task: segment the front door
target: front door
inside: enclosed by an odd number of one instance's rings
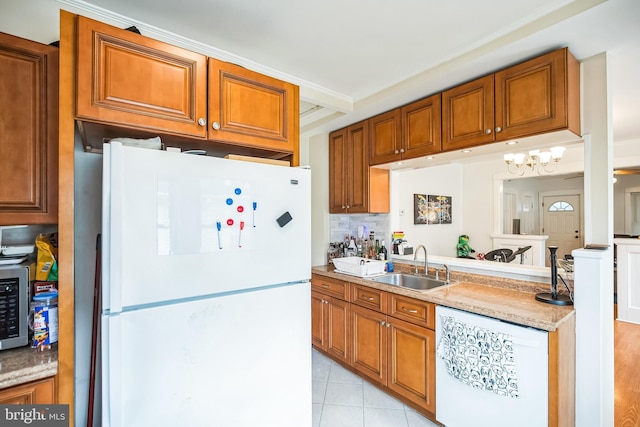
[[[543,226],[542,233],[549,236],[546,242],[546,246],[558,246],[557,255],[558,259],[562,259],[566,255],[570,255],[572,250],[582,246],[582,235],[580,229],[580,196],[576,194],[574,195],[565,195],[543,196]],[[550,266],[548,256],[545,265]]]

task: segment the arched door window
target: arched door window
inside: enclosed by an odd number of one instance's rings
[[[547,211],[552,212],[571,211],[575,211],[573,205],[565,201],[557,201],[550,205]]]

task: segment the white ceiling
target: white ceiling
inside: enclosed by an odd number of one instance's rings
[[[301,87],[301,131],[309,135],[332,130],[556,48],[566,46],[580,60],[605,51],[609,52],[615,140],[640,139],[640,80],[637,76],[640,63],[640,0],[457,0],[445,2],[438,0],[326,0],[313,2],[301,0],[274,0],[261,2],[253,0],[65,0],[0,0],[3,12],[0,18],[0,30],[44,42],[57,39],[57,9],[62,8],[120,26],[137,25],[143,34],[180,45],[296,83]]]

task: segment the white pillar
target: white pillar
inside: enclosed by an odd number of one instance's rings
[[[575,285],[574,300],[576,315],[576,426],[585,427],[606,427],[614,425],[614,363],[613,310],[613,287],[606,285],[612,281],[611,266],[613,262],[613,248],[604,251],[581,249],[571,251],[574,258],[574,281]]]
[[[602,53],[582,61],[582,125],[585,144],[585,228],[585,244],[594,243],[611,245],[604,251],[580,249],[572,251],[575,261],[576,355],[576,427],[599,427],[612,426],[614,421],[614,380],[613,295],[613,152],[611,106],[611,91],[609,87],[607,53]]]

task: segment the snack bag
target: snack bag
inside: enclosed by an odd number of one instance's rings
[[[38,281],[46,281],[49,279],[50,273],[55,262],[54,253],[55,249],[49,240],[48,236],[41,234],[36,239],[35,243],[38,250],[35,278]],[[56,278],[57,280],[57,273]]]

